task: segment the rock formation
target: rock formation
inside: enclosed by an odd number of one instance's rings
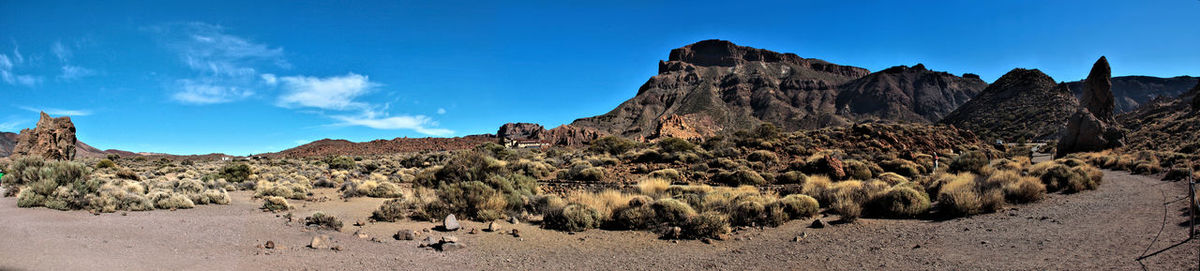
[[[75,134],[76,130],[69,116],[52,118],[43,111],[34,129],[23,129],[20,133],[19,139],[12,152],[12,156],[35,156],[55,160],[71,160],[75,158],[77,140]]]
[[[693,137],[699,135],[730,133],[771,123],[785,131],[847,125],[861,120],[878,119],[920,122],[935,121],[983,89],[987,84],[977,78],[964,78],[945,73],[926,70],[921,64],[914,68],[898,67],[874,74],[863,68],[833,64],[822,60],[805,58],[789,53],[782,53],[742,46],[724,40],[706,40],[672,50],[667,61],[659,61],[659,72],[639,88],[636,95],[606,114],[577,120],[571,125],[591,128],[603,133],[648,140],[663,136]]]
[[[1124,132],[1116,127],[1113,111],[1114,106],[1111,89],[1111,70],[1105,57],[1101,57],[1094,65],[1088,77],[1084,82],[1084,88],[1083,99],[1078,109],[1069,119],[1056,148],[1056,157],[1061,157],[1074,152],[1096,151],[1111,148],[1124,146]]]
[[[505,139],[517,140],[538,139],[542,137],[541,133],[545,132],[544,127],[540,125],[531,123],[506,123],[500,127],[497,133],[497,137],[503,141]]]
[[[1007,73],[983,90],[980,94],[946,116],[939,122],[971,131],[986,141],[998,140],[1013,141],[1022,139],[1031,140],[1048,140],[1058,138],[1060,130],[1066,125],[1067,120],[1078,107],[1078,102],[1065,85],[1059,85],[1050,77],[1035,69],[1022,69],[1018,68]]]
[[[605,134],[594,129],[586,127],[581,127],[570,125],[563,125],[546,131],[541,125],[529,123],[508,123],[501,126],[497,133],[500,141],[503,142],[507,140],[526,140],[539,141],[556,145],[567,146],[581,146],[586,144],[605,135]]]

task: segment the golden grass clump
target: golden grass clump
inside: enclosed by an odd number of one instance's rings
[[[659,197],[663,195],[668,189],[671,185],[671,182],[669,180],[658,178],[649,178],[638,182],[636,186],[638,190],[641,194],[647,195],[653,197]]]

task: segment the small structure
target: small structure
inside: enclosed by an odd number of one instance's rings
[[[530,140],[512,139],[504,138],[504,146],[511,148],[523,149],[530,148],[547,148],[552,145],[548,142],[537,140]]]

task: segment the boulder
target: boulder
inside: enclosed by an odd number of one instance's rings
[[[1061,137],[1056,148],[1056,158],[1065,156],[1070,153],[1096,151],[1124,146],[1124,131],[1118,127],[1113,115],[1114,106],[1111,79],[1110,68],[1105,57],[1101,57],[1095,64],[1084,84],[1083,100],[1076,112],[1069,117],[1065,127],[1061,133]]]
[[[506,123],[499,128],[497,135],[503,142],[504,139],[517,140],[534,140],[541,139],[542,135],[545,131],[544,127],[538,124],[530,123]]]
[[[1113,120],[1114,100],[1114,95],[1112,91],[1111,70],[1106,58],[1102,56],[1094,65],[1084,83],[1081,105],[1099,119],[1105,122],[1110,122]]]
[[[272,241],[267,241],[264,247],[267,249],[274,249],[276,248],[276,244]]]
[[[465,244],[459,243],[443,243],[438,246],[439,251],[446,252],[450,252],[464,249],[467,247]]]
[[[492,223],[491,221],[486,229],[486,231],[491,232],[497,232],[501,230],[501,225],[494,221]]]
[[[454,231],[458,230],[462,227],[461,226],[454,215],[452,214],[446,217],[443,221],[443,230],[450,231]]]
[[[308,247],[314,249],[325,249],[330,248],[329,236],[325,235],[319,235],[313,237]]]
[[[832,178],[840,180],[846,176],[844,169],[843,164],[839,159],[833,156],[826,155],[818,162],[824,164],[820,165],[823,169],[828,170],[828,172]]]
[[[77,139],[75,134],[76,130],[69,116],[56,118],[52,118],[46,113],[42,112],[39,120],[34,129],[23,129],[20,133],[19,138],[12,152],[12,156],[34,156],[52,160],[73,160],[75,156]]]
[[[828,224],[824,221],[820,219],[817,219],[813,221],[813,222],[810,226],[810,228],[825,228],[827,225]]]

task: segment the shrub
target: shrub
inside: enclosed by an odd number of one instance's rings
[[[597,153],[605,153],[613,155],[618,155],[636,147],[636,143],[633,141],[622,137],[614,136],[605,136],[591,142],[588,148],[589,151]]]
[[[819,211],[819,204],[817,200],[811,196],[794,194],[780,199],[772,204],[778,206],[792,219],[805,218],[815,216]]]
[[[462,214],[467,218],[474,219],[481,221],[487,221],[501,219],[507,206],[507,202],[503,196],[490,186],[480,181],[471,181],[446,185],[442,185],[437,191],[439,198],[446,203],[453,213]]]
[[[1004,187],[1004,194],[1007,201],[1015,203],[1024,203],[1037,202],[1044,198],[1046,191],[1046,187],[1037,177],[1022,177],[1015,182],[1006,184]]]
[[[118,166],[112,161],[114,160],[107,159],[103,159],[98,162],[97,163],[95,167],[98,169],[111,168],[115,168]]]
[[[410,207],[411,206],[401,199],[392,199],[386,201],[380,206],[378,210],[373,211],[371,218],[378,221],[394,222],[405,217]]]
[[[548,228],[562,230],[570,232],[579,232],[598,227],[600,222],[600,215],[598,211],[590,207],[580,204],[572,203],[561,209],[549,212],[545,217],[543,223]]]
[[[180,194],[173,193],[169,193],[164,196],[157,197],[159,198],[155,200],[155,206],[160,209],[186,209],[193,208],[194,204],[187,196]]]
[[[852,222],[856,220],[861,216],[862,208],[860,204],[852,201],[842,200],[834,203],[831,207],[832,210],[840,215],[840,220],[847,222]]]
[[[598,167],[594,167],[589,164],[578,164],[563,172],[565,174],[560,176],[560,178],[587,182],[602,182],[606,180],[605,169]]]
[[[231,183],[241,183],[247,181],[252,173],[252,171],[249,165],[242,163],[235,164],[231,164],[224,166],[218,174],[219,178],[223,178],[227,181]]]
[[[660,140],[657,144],[663,151],[669,153],[690,152],[696,150],[696,145],[683,139],[671,137],[667,137]]]
[[[653,197],[657,197],[663,195],[667,190],[670,186],[670,182],[666,180],[658,178],[651,178],[640,181],[636,186],[641,194],[648,195]]]
[[[655,212],[655,217],[658,223],[663,223],[673,225],[681,225],[691,217],[697,215],[694,209],[686,203],[675,199],[666,198],[668,199],[660,199],[652,203],[650,206]]]
[[[891,172],[886,172],[879,175],[877,179],[886,183],[889,185],[896,185],[902,183],[908,182],[910,178],[907,178],[899,174]]]
[[[779,175],[775,177],[776,183],[783,184],[805,184],[808,176],[798,171],[789,171]]]
[[[308,226],[315,227],[319,229],[323,229],[336,231],[340,231],[343,226],[342,222],[334,216],[325,214],[322,212],[317,212],[312,215],[305,218],[305,225]]]
[[[654,178],[663,179],[674,182],[677,181],[683,181],[683,177],[677,170],[673,169],[660,169],[662,170],[657,170],[650,173],[648,177]]]
[[[198,199],[200,199],[194,203],[199,204],[215,204],[224,205],[229,204],[231,200],[227,192],[223,189],[207,189],[200,193]]]
[[[1041,181],[1045,184],[1048,191],[1051,192],[1062,191],[1066,193],[1072,193],[1084,190],[1086,187],[1085,182],[1089,181],[1078,172],[1065,165],[1058,164],[1048,169],[1046,173],[1041,176]]]
[[[260,208],[269,211],[276,212],[281,211],[285,211],[291,209],[291,207],[286,199],[281,197],[273,196],[268,196],[264,198],[264,205]]]
[[[1101,184],[1103,177],[1103,172],[1095,167],[1085,164],[1076,166],[1071,169],[1085,179],[1082,186],[1082,190],[1092,190],[1097,188]]]
[[[979,173],[982,168],[988,164],[989,160],[987,156],[983,152],[975,151],[969,151],[955,158],[949,165],[948,169],[951,173],[970,172]]]
[[[613,217],[615,227],[625,229],[649,229],[655,224],[656,212],[650,205],[654,202],[648,197],[642,196],[631,199],[625,207],[615,211]]]
[[[405,195],[403,195],[401,187],[391,182],[382,182],[372,189],[365,194],[369,197],[382,198],[401,198]]]
[[[938,195],[939,205],[942,211],[951,216],[964,216],[978,214],[983,212],[983,200],[977,191],[974,190],[969,184],[955,185],[952,186],[948,184]]]
[[[747,169],[743,169],[732,172],[723,171],[714,176],[716,181],[730,186],[751,185],[763,185],[767,183],[764,178],[756,172]]]
[[[847,160],[843,162],[843,167],[846,174],[848,178],[852,179],[863,180],[871,179],[874,175],[869,165],[862,161],[856,160]]]
[[[763,150],[757,150],[750,153],[747,157],[748,161],[760,162],[764,163],[768,165],[779,163],[779,159],[775,153],[769,151]]]
[[[872,201],[873,203],[870,212],[881,216],[888,217],[901,218],[914,217],[924,213],[929,209],[931,204],[928,196],[922,191],[907,187],[897,187],[888,190],[888,191]]]
[[[913,178],[921,175],[922,170],[921,166],[911,161],[902,159],[891,159],[879,164],[884,171],[891,172],[895,172],[895,173],[908,178]]]
[[[329,169],[340,170],[350,170],[355,168],[356,164],[355,160],[349,157],[345,156],[331,156],[324,159],[323,161],[328,165]]]
[[[289,182],[278,182],[259,181],[255,188],[255,193],[254,197],[276,196],[291,199],[307,199],[309,192],[308,188],[301,184]]]
[[[730,233],[730,224],[728,215],[712,211],[707,211],[691,217],[682,227],[685,238],[705,238],[722,239],[724,235]]]

